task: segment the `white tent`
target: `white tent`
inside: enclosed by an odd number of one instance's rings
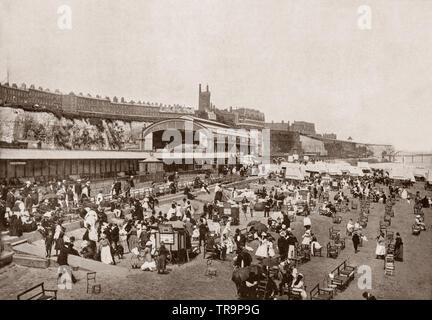
[[[397,180],[405,180],[416,181],[412,172],[409,168],[398,166],[400,167],[393,167],[390,171],[390,175],[388,176],[392,179]]]
[[[363,177],[364,175],[363,171],[358,167],[354,166],[351,166],[349,169],[349,175],[354,176],[356,176]]]
[[[306,164],[304,169],[306,170],[304,171],[315,173],[319,173],[319,168],[315,165],[317,164],[309,163],[307,164]]]
[[[368,162],[359,162],[357,163],[357,167],[358,167],[364,172],[370,172],[372,171],[370,166]]]
[[[342,175],[342,173],[341,166],[337,164],[327,164],[328,172],[331,175]]]
[[[418,177],[422,178],[427,179],[428,175],[429,169],[422,167],[416,167],[413,169],[413,173],[415,177]]]
[[[326,163],[324,162],[319,162],[315,163],[317,169],[319,173],[328,173],[328,167]]]
[[[304,180],[304,176],[301,171],[299,167],[294,167],[288,166],[290,167],[286,167],[285,176],[286,179],[297,180]]]
[[[427,178],[426,178],[429,183],[432,183],[432,172],[430,169],[427,174]]]

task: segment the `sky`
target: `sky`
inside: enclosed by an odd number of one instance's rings
[[[130,99],[198,107],[198,83],[209,84],[212,102],[219,108],[234,107],[256,108],[264,112],[267,121],[314,121],[318,133],[335,132],[342,140],[351,136],[355,141],[393,144],[397,150],[432,152],[432,1],[428,0],[240,0],[0,0],[0,82],[5,82],[8,68],[10,83],[24,83],[63,91]],[[63,4],[71,7],[72,29],[59,29],[57,9]],[[371,12],[371,29],[361,30],[357,23],[362,15],[357,9],[362,5],[369,5]]]

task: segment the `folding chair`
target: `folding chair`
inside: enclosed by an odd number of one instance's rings
[[[87,275],[87,293],[94,293],[99,294],[101,291],[101,285],[96,283],[96,272],[88,272]]]

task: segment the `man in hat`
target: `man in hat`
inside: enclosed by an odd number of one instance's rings
[[[64,237],[64,243],[61,245],[60,252],[57,258],[57,262],[59,266],[59,270],[63,270],[66,268],[62,268],[60,267],[68,266],[68,255],[72,253],[72,248],[70,244],[70,240],[66,237]],[[72,282],[72,283],[76,283],[77,281],[73,274],[71,270],[70,269],[70,274]],[[62,275],[62,273],[59,273],[58,275],[59,279]]]
[[[356,254],[358,251],[358,246],[360,242],[360,236],[358,235],[358,231],[354,231],[353,233],[352,240],[355,252]]]
[[[29,192],[28,192],[25,197],[24,201],[25,209],[26,210],[30,213],[32,212],[33,203],[32,194]]]
[[[16,199],[14,194],[15,190],[13,189],[9,189],[7,194],[6,197],[6,208],[9,208],[12,212],[12,208],[14,207]]]
[[[279,253],[281,260],[282,261],[286,260],[286,259],[288,255],[288,242],[287,238],[286,231],[282,230],[280,233],[280,237],[278,238],[277,243]]]

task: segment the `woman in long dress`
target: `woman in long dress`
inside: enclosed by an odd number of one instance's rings
[[[268,241],[266,237],[266,235],[264,232],[261,234],[261,238],[259,238],[260,244],[256,251],[255,255],[260,258],[264,258],[268,257],[268,247],[269,249]]]
[[[120,244],[123,248],[124,249],[124,253],[130,253],[127,240],[128,234],[128,233],[125,228],[126,228],[127,223],[123,225],[119,232],[119,240]]]
[[[110,244],[107,238],[106,237],[105,233],[102,233],[101,235],[101,239],[99,243],[99,247],[101,259],[101,262],[105,264],[114,264],[114,262],[113,258],[111,254],[111,249]]]
[[[302,245],[308,246],[309,248],[312,238],[310,230],[306,230],[306,231],[302,237],[303,238],[302,241]]]
[[[64,239],[63,241],[64,234],[64,230],[60,223],[59,222],[56,226],[55,231],[53,238],[55,242],[55,246],[56,256],[58,255],[58,251],[59,251],[63,248],[64,244]]]
[[[139,244],[138,238],[137,235],[137,230],[135,226],[132,226],[132,227],[128,234],[128,243],[129,251],[132,251],[132,249],[137,248]]]
[[[376,254],[376,258],[379,259],[383,259],[386,253],[385,242],[384,234],[381,231],[380,234],[377,238]]]
[[[144,262],[141,266],[141,270],[146,271],[155,271],[156,269],[156,263],[151,254],[152,250],[152,243],[153,242],[149,241],[146,244],[146,246],[143,252],[144,258]]]
[[[403,261],[403,243],[399,233],[396,233],[395,244],[394,252],[394,256],[396,261]]]

